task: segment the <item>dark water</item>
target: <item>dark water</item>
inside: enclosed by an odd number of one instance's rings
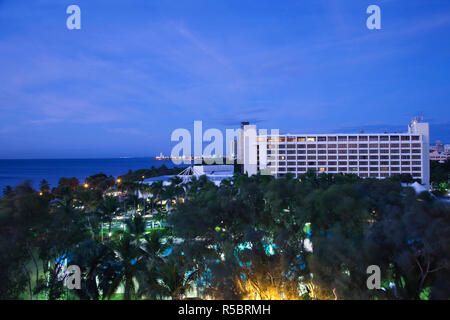
[[[76,177],[82,183],[86,177],[99,173],[104,173],[115,177],[127,173],[129,169],[134,170],[154,167],[159,167],[164,165],[170,168],[176,166],[169,160],[158,161],[153,158],[116,158],[114,159],[45,159],[33,160],[29,159],[25,160],[0,160],[0,197],[4,188],[8,185],[13,187],[27,180],[31,180],[33,186],[37,188],[41,179],[46,179],[52,187],[57,185],[59,178],[64,177]]]

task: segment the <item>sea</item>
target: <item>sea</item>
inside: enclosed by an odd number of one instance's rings
[[[3,193],[4,188],[8,185],[12,187],[29,180],[34,188],[38,188],[39,184],[42,179],[46,179],[52,187],[57,186],[58,182],[61,177],[68,177],[66,178],[76,177],[82,184],[86,178],[97,173],[102,173],[116,177],[127,173],[130,169],[134,171],[138,169],[149,169],[153,166],[158,168],[164,164],[167,168],[172,168],[176,166],[171,160],[159,160],[149,157],[142,157],[140,158],[120,158],[98,159],[38,159],[34,160],[30,159],[10,160],[0,159],[0,197]]]

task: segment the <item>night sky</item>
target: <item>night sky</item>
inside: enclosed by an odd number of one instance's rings
[[[408,122],[418,114],[430,123],[431,141],[450,142],[450,1],[420,0],[306,0],[302,1],[276,0],[171,0],[163,1],[141,0],[114,1],[110,0],[0,0],[0,158],[66,158],[148,156],[169,152],[175,143],[169,141],[172,130],[179,128],[193,129],[193,120],[203,120],[203,128],[236,128],[241,121],[249,121],[267,129],[278,128],[282,133],[359,132],[407,131]],[[66,8],[73,3],[81,7],[81,30],[68,30]],[[372,4],[381,6],[381,30],[368,30],[366,8]]]

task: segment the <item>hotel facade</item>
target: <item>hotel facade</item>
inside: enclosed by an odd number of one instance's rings
[[[296,177],[311,169],[319,173],[342,173],[355,174],[364,178],[377,178],[381,179],[400,174],[409,174],[415,179],[420,179],[424,186],[429,187],[430,174],[429,153],[429,124],[415,119],[408,127],[408,131],[403,133],[387,133],[297,134],[288,134],[268,133],[257,129],[256,126],[243,121],[238,139],[238,157],[243,165],[243,171],[250,175],[258,173],[271,174],[279,177],[290,173]]]

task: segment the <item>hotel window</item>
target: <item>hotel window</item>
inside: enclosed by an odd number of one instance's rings
[[[307,153],[310,154],[316,154],[316,150],[307,150]]]
[[[332,172],[337,171],[337,168],[335,167],[330,167],[329,166],[328,171],[334,171]]]
[[[363,150],[365,149],[361,150],[360,148],[359,153],[362,154],[367,154],[368,152],[368,150]]]
[[[306,160],[306,156],[299,156],[298,155],[297,160]]]
[[[380,165],[389,165],[389,161],[382,161],[381,160]]]
[[[401,165],[410,165],[410,161],[403,161],[402,160]]]
[[[325,160],[328,158],[325,156],[318,156],[318,159],[321,160]]]
[[[386,144],[382,143],[381,145],[380,143],[380,148],[389,148],[389,144]]]
[[[379,168],[377,167],[370,167],[370,171],[379,171]]]
[[[359,136],[359,141],[368,141],[368,136]]]
[[[370,152],[370,154],[377,154],[378,153],[378,149],[371,149]],[[380,153],[388,153],[388,151],[386,150],[380,150]],[[385,151],[387,152],[382,152]]]
[[[281,166],[286,166],[286,162],[279,162],[278,165]]]
[[[391,148],[399,148],[400,145],[397,143],[393,143],[392,145],[391,143]]]
[[[413,143],[410,145],[414,148],[420,148],[421,147],[420,143]]]
[[[387,177],[390,175],[387,173],[380,173],[380,176],[383,177]]]
[[[390,141],[399,141],[399,136],[390,136]]]
[[[286,150],[279,150],[279,154],[286,154]]]
[[[408,159],[412,158],[408,155],[402,155],[401,157],[402,161],[404,159]]]
[[[358,152],[358,150],[354,149],[350,149],[349,152],[351,154],[357,154]]]
[[[295,142],[296,140],[296,138],[294,137],[288,137],[287,140],[287,142]]]
[[[349,167],[349,171],[358,171],[358,168],[356,167]]]
[[[281,172],[285,172],[286,170],[286,168],[279,168],[277,169]]]
[[[345,161],[339,161],[338,164],[340,166],[346,166],[347,164],[347,162]]]
[[[381,136],[380,139],[380,141],[388,141],[389,139],[389,137],[387,136]]]
[[[399,167],[391,167],[391,171],[399,171]]]
[[[368,174],[366,173],[359,173],[359,176],[362,177],[368,177]]]
[[[359,167],[359,171],[368,171],[368,168],[366,167]]]
[[[314,144],[309,144],[308,143],[307,148],[310,149],[316,148],[316,145]]]
[[[391,149],[391,153],[399,153],[399,149]]]
[[[284,160],[287,158],[285,156],[281,156],[280,155],[279,160]]]
[[[321,149],[323,150],[318,150],[318,153],[321,154],[326,154],[327,152],[328,151]]]
[[[328,159],[331,160],[335,160],[338,158],[335,156],[328,156]]]
[[[378,141],[378,136],[370,136],[369,140],[372,141]]]
[[[306,145],[304,144],[299,144],[298,143],[297,148],[306,148]]]
[[[349,165],[356,165],[359,163],[356,161],[351,161],[350,160]]]
[[[326,144],[318,144],[318,148],[326,148]]]
[[[305,166],[306,164],[306,162],[298,162],[297,165],[301,166]]]
[[[419,155],[412,155],[412,159],[421,159],[421,156]]]
[[[415,172],[411,174],[413,175],[411,176],[416,177],[421,177],[421,173],[417,173]]]
[[[419,149],[414,149],[413,148],[412,153],[421,153],[421,150]]]
[[[287,165],[290,166],[296,166],[296,162],[287,162]]]
[[[318,169],[320,170],[319,171],[323,172],[326,170],[324,169],[326,168],[322,167]]]
[[[421,171],[421,168],[419,167],[414,167],[413,166],[412,171]]]
[[[389,153],[389,150],[387,149],[381,149],[380,152],[381,154],[385,154]]]
[[[340,155],[339,157],[338,155],[338,159],[341,160],[346,160],[347,158],[347,156]]]
[[[286,140],[286,138],[284,137],[280,137],[279,140],[281,142],[285,142]]]
[[[421,165],[421,161],[412,161],[412,164],[415,165]]]
[[[383,155],[382,156],[381,154],[380,159],[389,159],[389,156]]]
[[[343,171],[347,171],[347,168],[341,167],[339,167],[339,171],[342,172]]]
[[[296,169],[298,169],[298,171],[306,171],[306,168],[304,167],[300,167]]]
[[[327,140],[326,137],[318,137],[318,141],[326,141]]]
[[[316,156],[308,156],[307,159],[310,160],[316,160]]]
[[[264,137],[257,137],[257,142],[266,142],[266,138]],[[267,141],[271,140],[269,139],[271,138],[267,139]]]
[[[296,145],[294,144],[289,144],[288,143],[287,148],[293,149],[291,148],[296,148]]]
[[[402,148],[401,153],[410,153],[410,150],[408,149],[403,149]]]
[[[338,146],[335,144],[330,144],[329,143],[328,148],[335,148]]]
[[[298,137],[297,140],[299,142],[305,142],[306,140],[306,138],[304,137]]]
[[[371,166],[378,165],[378,161],[370,161],[370,164]]]
[[[349,144],[348,147],[351,148],[356,148],[359,146],[356,144]]]
[[[360,161],[361,159],[364,160],[368,159],[368,156],[359,156]]]
[[[338,163],[335,161],[329,161],[329,163],[327,164],[331,165],[335,165]]]
[[[347,154],[347,150],[342,150],[344,149],[340,150],[337,152],[340,154]]]
[[[412,135],[411,140],[416,141],[420,140],[419,136],[413,136]]]
[[[336,150],[328,150],[328,153],[331,154],[336,154],[337,153]]]
[[[297,150],[297,154],[305,154],[306,152],[306,150]]]
[[[382,167],[381,166],[380,171],[389,171],[389,168],[387,167]]]
[[[368,144],[360,144],[359,147],[362,148],[368,148]]]
[[[349,136],[349,141],[357,141],[357,136]]]
[[[296,156],[289,156],[288,155],[287,160],[296,160]]]
[[[308,166],[315,166],[316,164],[316,162],[308,162]]]
[[[360,161],[359,165],[364,165],[362,166],[368,165],[368,162],[366,161]]]
[[[370,144],[369,143],[369,148],[378,148],[378,144],[372,144],[374,143]]]
[[[397,155],[391,155],[391,159],[399,159],[399,156]]]
[[[347,136],[339,136],[338,139],[338,141],[347,141]]]
[[[378,177],[378,174],[376,173],[370,173],[370,177]]]
[[[329,140],[327,141],[337,141],[337,137],[333,136],[330,137],[329,135],[327,139]]]
[[[401,140],[404,141],[409,141],[410,140],[410,136],[401,136]]]
[[[316,140],[316,138],[314,137],[307,137],[307,141],[310,142],[315,142]]]
[[[378,159],[378,155],[372,155],[371,154],[370,159],[374,160],[372,159]]]
[[[294,154],[297,152],[294,150],[289,150],[288,149],[287,154]]]
[[[401,146],[403,148],[410,148],[410,144],[408,143],[402,143]]]
[[[319,161],[318,164],[319,166],[323,165],[321,166],[326,165],[327,165],[327,162],[325,161]]]
[[[347,144],[340,144],[339,143],[338,148],[347,148]]]

